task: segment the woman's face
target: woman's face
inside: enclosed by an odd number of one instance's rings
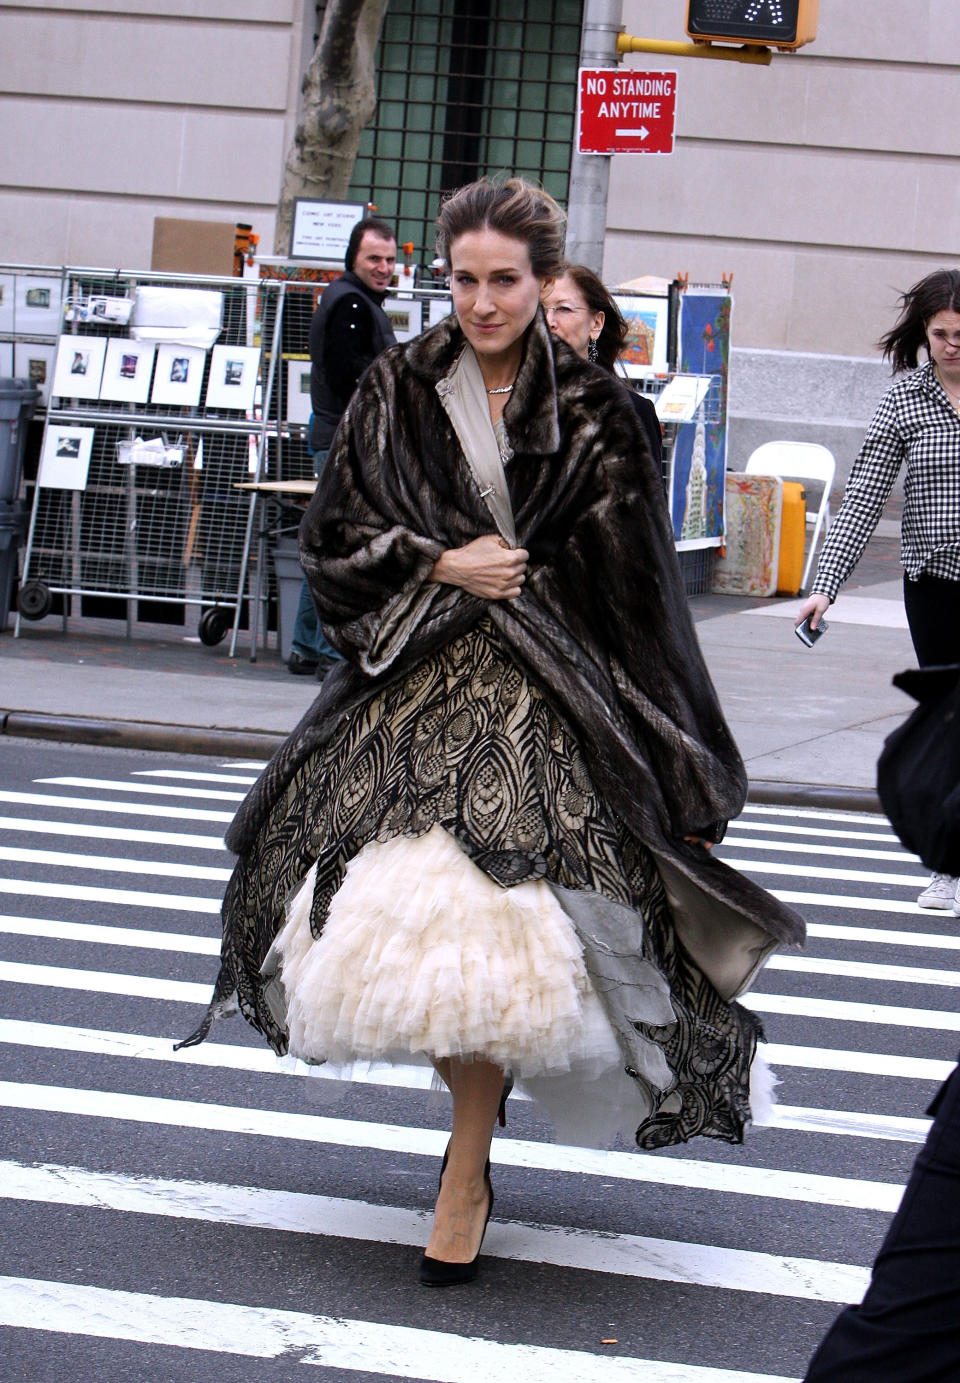
[[[523,336],[536,314],[544,281],[533,273],[526,243],[485,227],[461,235],[450,244],[451,286],[453,306],[464,334],[478,356],[492,363],[519,355]]]
[[[930,355],[935,364],[939,368],[956,372],[960,364],[960,314],[948,309],[944,309],[934,315],[925,324]]]
[[[552,332],[566,342],[583,358],[587,357],[589,339],[597,340],[604,324],[605,314],[601,311],[594,311],[588,305],[584,296],[572,278],[565,275],[553,282],[543,296],[543,302],[548,323]]]

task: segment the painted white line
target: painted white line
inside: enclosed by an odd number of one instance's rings
[[[532,1383],[635,1383],[641,1378],[647,1383],[801,1383],[785,1377],[530,1345],[512,1345],[445,1332],[189,1298],[164,1297],[38,1279],[5,1277],[0,1278],[0,1322],[9,1326],[215,1352],[419,1380],[429,1383],[488,1383],[491,1377],[516,1377]]]
[[[113,945],[188,954],[219,956],[221,948],[220,936],[205,936],[95,924],[75,923],[49,919],[22,918],[18,916],[0,914],[0,934],[40,937],[61,941]]]
[[[35,779],[37,783],[77,788],[95,789],[101,791],[137,793],[176,798],[186,798],[216,801],[241,802],[247,794],[243,792],[230,792],[211,789],[194,789],[133,782],[129,780],[118,781],[80,777],[63,776]]]
[[[807,996],[789,996],[751,992],[738,1001],[746,1007],[758,1012],[887,1025],[925,1028],[930,1030],[960,1032],[960,1013],[815,998]]]
[[[182,895],[132,890],[112,889],[74,884],[60,884],[0,878],[0,894],[13,894],[19,898],[34,897],[67,899],[76,902],[88,902],[100,904],[115,904],[209,914],[220,914],[221,900]]]
[[[67,852],[39,850],[0,846],[0,861],[17,864],[51,866],[58,868],[77,868],[100,872],[136,874],[217,882],[226,882],[229,878],[232,870],[222,867],[180,864],[176,862],[144,860]]]
[[[929,874],[898,874],[876,871],[821,867],[811,864],[770,862],[721,856],[726,864],[750,874],[772,874],[789,877],[820,879],[915,888],[924,888],[929,882]]]
[[[212,985],[134,975],[4,961],[0,961],[0,981],[65,989],[206,1005],[211,1001]]]
[[[807,938],[836,939],[846,941],[861,941],[879,945],[894,945],[928,949],[960,950],[960,934],[909,932],[861,927],[855,925],[807,923]]]
[[[900,844],[898,837],[893,832],[842,830],[835,830],[818,825],[807,827],[783,823],[778,820],[760,821],[749,821],[741,816],[730,827],[730,831],[775,832],[779,835],[815,837],[818,841],[825,839],[870,841],[880,844],[892,844],[899,847],[904,858],[913,861],[916,857],[906,852]]]
[[[778,840],[774,841],[743,836],[730,832],[724,838],[723,849],[730,847],[775,853],[801,854],[819,858],[857,859],[886,861],[900,865],[918,863],[917,858],[901,851],[830,845]]]
[[[896,913],[907,916],[922,916],[930,921],[930,912],[920,908],[916,902],[912,902],[852,895],[841,895],[801,890],[792,890],[770,889],[774,896],[785,902],[795,905],[799,908],[814,906],[826,907],[834,910],[853,909],[860,911],[875,911]]]
[[[268,766],[269,761],[232,761],[219,763],[218,767],[226,769],[241,770],[252,770],[257,772],[258,774]]]
[[[946,1080],[955,1068],[956,1062],[923,1058],[905,1057],[890,1053],[870,1053],[839,1049],[819,1048],[789,1044],[765,1043],[760,1045],[760,1051],[770,1065],[785,1066],[927,1081],[941,1083]]]
[[[833,821],[839,823],[850,823],[889,829],[889,822],[886,817],[878,813],[862,813],[847,811],[760,804],[749,804],[745,807],[743,815],[757,817],[788,817],[791,821],[802,820]]]
[[[124,1175],[59,1165],[28,1166],[0,1161],[0,1198],[159,1216],[360,1241],[420,1246],[428,1236],[432,1211],[404,1209],[330,1197],[241,1186]],[[859,1266],[653,1238],[515,1221],[492,1220],[484,1244],[484,1255],[570,1269],[776,1296],[841,1303],[860,1301],[869,1279],[869,1270]]]
[[[162,778],[186,781],[243,785],[251,785],[257,781],[256,777],[240,776],[236,773],[226,773],[222,774],[196,771],[184,771],[172,769],[134,770],[132,777]]]
[[[774,955],[767,963],[765,969],[769,969],[875,980],[892,983],[904,983],[960,987],[960,972],[927,968],[817,958],[802,956]]]
[[[221,836],[147,830],[99,825],[85,822],[77,823],[4,816],[0,816],[0,832],[20,831],[40,835],[47,834],[74,838],[129,842],[141,844],[168,846],[180,849],[199,849],[222,852],[226,849]]]
[[[0,791],[0,801],[9,805],[36,806],[68,810],[94,811],[101,813],[220,823],[229,823],[233,818],[234,812],[212,810],[170,805],[160,805],[136,802],[122,803],[105,799],[62,796],[51,794]]]
[[[449,1138],[448,1132],[259,1109],[30,1083],[0,1082],[0,1103],[18,1109],[300,1141],[441,1158]],[[493,1144],[492,1161],[499,1165],[643,1183],[887,1212],[895,1212],[904,1187],[890,1183],[706,1162],[666,1155],[600,1151],[497,1137]]]
[[[931,1119],[869,1114],[860,1112],[825,1110],[797,1106],[775,1105],[766,1118],[757,1121],[757,1126],[832,1135],[923,1144],[932,1123]]]

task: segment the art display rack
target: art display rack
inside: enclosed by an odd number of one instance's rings
[[[183,623],[187,608],[198,607],[200,639],[214,645],[233,627],[232,653],[240,627],[253,527],[253,500],[236,486],[264,474],[277,349],[261,352],[259,322],[264,297],[282,296],[283,287],[243,279],[68,268],[63,271],[63,295],[38,478],[34,487],[15,631],[19,635],[21,618],[41,619],[58,605],[64,622],[74,613],[126,619],[128,635],[135,621]],[[128,323],[90,314],[90,302],[105,302],[121,316],[149,290],[200,293],[220,302],[219,320],[200,346],[187,329],[160,327],[166,338],[151,338],[149,326],[138,333]],[[270,313],[279,330],[282,309]]]

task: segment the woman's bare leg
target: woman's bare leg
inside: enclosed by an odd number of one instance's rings
[[[453,1095],[453,1126],[447,1165],[435,1209],[433,1229],[425,1251],[429,1257],[447,1262],[470,1262],[477,1254],[489,1197],[484,1171],[504,1082],[504,1071],[492,1063],[480,1060],[465,1062],[455,1059],[442,1059],[433,1064]]]

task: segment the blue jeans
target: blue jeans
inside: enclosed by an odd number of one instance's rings
[[[296,618],[293,629],[291,650],[304,659],[310,661],[318,661],[324,658],[339,660],[341,656],[329,643],[322,632],[306,578],[302,585]]]

